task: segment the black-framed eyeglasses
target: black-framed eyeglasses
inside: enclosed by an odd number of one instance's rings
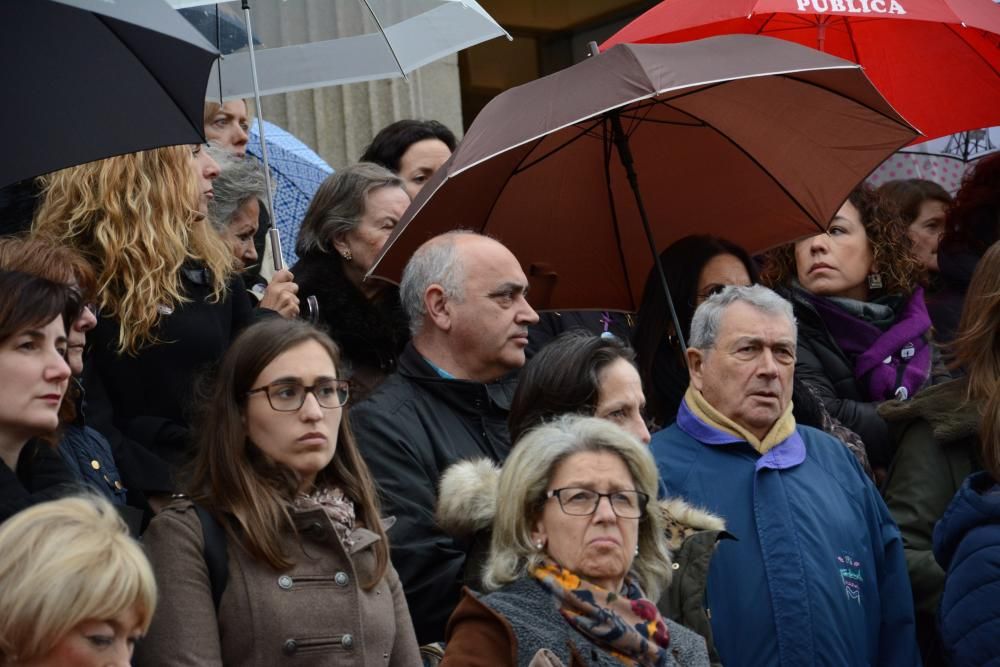
[[[312,393],[321,407],[327,409],[332,409],[344,406],[348,401],[350,384],[347,380],[333,379],[324,379],[311,386],[306,386],[298,382],[277,382],[261,387],[249,390],[246,395],[264,392],[272,409],[283,412],[292,412],[297,411],[303,406],[307,394]]]
[[[635,490],[625,490],[606,493],[599,493],[589,489],[574,487],[568,487],[548,491],[546,495],[547,499],[555,497],[558,501],[563,512],[573,516],[588,516],[595,513],[602,498],[608,498],[609,502],[614,513],[621,518],[638,519],[644,517],[649,499],[649,495]]]

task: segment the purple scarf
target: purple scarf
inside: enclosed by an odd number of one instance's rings
[[[882,401],[896,398],[904,400],[914,395],[925,383],[930,373],[932,351],[928,335],[931,324],[924,300],[923,288],[918,287],[896,316],[895,321],[884,331],[872,323],[857,317],[829,299],[809,294],[809,300],[815,307],[840,349],[850,358],[854,358],[854,373],[857,380],[866,388],[868,401]]]

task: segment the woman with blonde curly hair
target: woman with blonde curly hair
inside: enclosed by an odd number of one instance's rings
[[[764,278],[792,302],[799,329],[795,376],[815,391],[833,417],[862,437],[876,475],[883,474],[892,458],[892,448],[887,423],[876,413],[879,404],[892,398],[906,400],[930,382],[936,352],[930,339],[931,327],[920,282],[920,269],[906,242],[906,226],[895,207],[867,185],[854,190],[823,232],[772,252]]]
[[[124,524],[108,501],[95,496],[69,498],[43,503],[21,512],[0,527],[0,665],[100,667],[129,665],[135,642],[148,630],[158,597],[153,572],[139,545],[130,538]]]
[[[201,146],[176,146],[119,156],[66,169],[46,177],[42,203],[36,214],[33,233],[77,249],[95,267],[100,318],[91,336],[92,355],[84,371],[92,424],[110,440],[132,502],[143,508],[151,497],[156,505],[175,489],[171,473],[189,457],[186,405],[196,374],[219,358],[251,316],[248,297],[237,281],[231,250],[210,225],[206,212],[218,166]]]

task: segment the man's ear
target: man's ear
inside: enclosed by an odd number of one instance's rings
[[[703,385],[704,359],[704,352],[696,348],[689,347],[686,351],[690,379],[690,383],[698,392],[702,391]]]
[[[424,294],[424,300],[427,316],[439,330],[448,331],[452,328],[452,314],[448,298],[441,286],[437,284],[431,284],[426,290]]]

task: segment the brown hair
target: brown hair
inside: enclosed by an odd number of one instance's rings
[[[1000,385],[1000,241],[990,247],[980,260],[969,284],[957,334],[951,346],[954,366],[963,368],[967,374],[968,400],[982,404],[982,422],[980,434],[984,466],[996,479],[1000,480],[1000,401],[997,389]]]
[[[92,267],[82,255],[71,248],[42,239],[22,236],[0,238],[0,270],[20,271],[41,277],[53,282],[74,287],[84,302],[88,302],[94,298],[96,289],[96,276]],[[59,410],[60,421],[65,424],[75,421],[77,417],[77,400],[79,396],[79,387],[75,382],[71,382]],[[67,331],[74,325],[71,321],[66,323]]]
[[[907,226],[895,204],[867,184],[862,184],[851,192],[847,200],[858,210],[873,256],[873,264],[877,266],[883,283],[880,293],[893,294],[901,293],[908,295],[919,285],[923,276],[922,269],[910,250],[910,244],[902,242],[906,238]],[[762,282],[769,287],[788,286],[797,274],[794,243],[788,243],[767,253],[764,268],[761,275]]]
[[[279,355],[306,342],[315,341],[326,350],[336,367],[340,368],[340,355],[336,344],[324,333],[303,321],[272,318],[249,327],[235,340],[226,353],[214,380],[201,403],[196,452],[189,485],[191,498],[218,514],[231,514],[239,525],[239,536],[228,522],[224,522],[231,538],[242,543],[251,554],[278,570],[288,569],[293,563],[282,549],[280,536],[283,530],[295,530],[288,508],[295,495],[299,481],[292,471],[268,460],[248,438],[243,419],[247,393],[262,371]],[[341,418],[335,454],[330,464],[317,475],[317,484],[336,485],[355,503],[358,521],[381,538],[375,546],[376,566],[371,580],[361,584],[366,591],[372,588],[384,577],[389,560],[386,534],[381,524],[374,482],[354,440],[345,405]]]
[[[919,215],[922,204],[926,201],[937,201],[943,204],[946,208],[951,205],[952,198],[941,185],[933,181],[922,179],[900,179],[886,182],[877,189],[878,193],[886,197],[896,204],[904,221],[908,225],[913,223]]]
[[[39,276],[53,282],[74,286],[85,302],[94,297],[96,285],[96,277],[93,267],[80,253],[67,246],[57,244],[45,239],[23,236],[0,237],[0,269],[19,271]]]

